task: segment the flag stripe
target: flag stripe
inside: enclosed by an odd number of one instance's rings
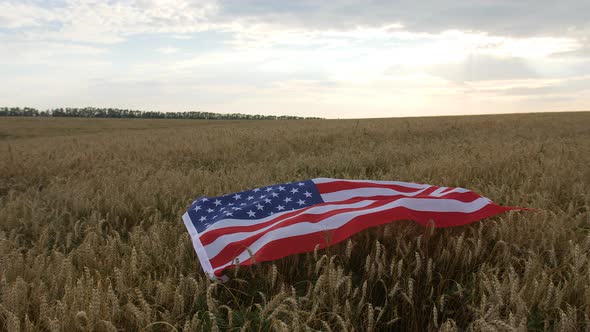
[[[211,260],[211,264],[215,266],[227,262],[264,235],[277,229],[299,224],[303,222],[308,223],[317,223],[329,217],[356,211],[361,211],[387,204],[385,201],[367,201],[360,207],[353,207],[337,210],[329,210],[321,214],[302,214],[288,220],[284,220],[273,225],[255,232],[235,233],[220,237],[215,242],[205,246],[206,251]]]
[[[318,244],[320,249],[342,241],[359,231],[371,227],[405,219],[411,219],[426,226],[427,222],[435,217],[438,221],[435,226],[440,227],[464,225],[487,216],[513,209],[492,204],[486,204],[481,209],[471,212],[441,212],[430,214],[417,214],[415,210],[401,207],[357,215],[343,222],[337,227],[333,227],[311,231],[307,231],[303,229],[291,230],[284,228],[278,230],[274,237],[266,240],[260,240],[250,246],[250,252],[246,251],[237,256],[241,265],[249,265],[255,262],[272,260],[289,255],[313,251]],[[222,265],[213,267],[215,274],[219,275],[225,269],[234,265],[234,260]],[[329,236],[329,244],[325,241]],[[249,252],[254,253],[251,258]]]
[[[296,217],[301,214],[305,213],[320,214],[331,210],[352,207],[361,207],[370,204],[370,201],[353,200],[350,201],[336,202],[328,204],[320,204],[297,210],[274,215],[269,217],[258,220],[253,220],[248,224],[244,225],[233,221],[236,219],[226,219],[218,221],[219,226],[214,229],[207,229],[201,236],[201,240],[206,246],[221,236],[232,233],[239,232],[249,232],[258,230],[272,225],[278,222]]]
[[[336,181],[328,182],[316,183],[316,188],[317,186],[319,192],[323,194],[344,190],[356,189],[363,188],[378,188],[391,189],[401,193],[414,193],[420,190],[426,188],[419,188],[411,187],[395,184],[380,183],[360,182],[353,182],[349,181],[335,180]]]
[[[249,252],[257,252],[266,242],[278,240],[283,237],[287,237],[335,229],[341,227],[352,219],[362,215],[375,215],[387,217],[392,216],[397,216],[400,210],[406,210],[405,214],[413,217],[409,218],[418,221],[417,219],[423,220],[433,219],[436,223],[441,217],[440,212],[468,214],[479,210],[490,203],[487,199],[481,198],[469,203],[460,202],[455,200],[428,199],[424,198],[400,198],[386,203],[376,207],[367,208],[339,214],[324,218],[317,222],[301,221],[299,223],[287,225],[267,232],[249,245],[249,250],[244,250],[237,256],[242,262],[250,256]],[[414,215],[407,211],[420,212],[427,212]],[[212,262],[212,266],[215,268],[220,265]],[[389,215],[381,213],[383,211],[389,211]],[[388,222],[393,221],[390,219],[382,222]],[[233,259],[233,257],[225,261]]]
[[[283,223],[287,221],[309,215],[321,215],[334,211],[340,211],[344,209],[357,208],[362,208],[374,202],[370,200],[352,200],[348,202],[342,202],[339,204],[334,204],[318,205],[303,209],[292,211],[288,214],[284,214],[265,223],[261,223],[250,226],[233,227],[228,223],[229,226],[224,228],[218,229],[213,232],[210,232],[201,236],[201,240],[206,246],[221,239],[225,240],[229,235],[236,234],[242,234],[254,232],[267,229],[278,223]]]
[[[415,196],[422,192],[426,190],[427,188],[418,191],[413,193],[405,193],[397,191],[392,189],[384,188],[359,188],[357,189],[351,189],[338,191],[324,194],[320,192],[322,199],[326,202],[333,202],[351,199],[356,198],[363,198],[377,196],[395,196],[399,195],[408,196]]]
[[[425,185],[421,185],[419,189],[410,186],[416,184],[402,183],[409,186],[404,186],[385,181],[365,181],[361,180],[355,181],[322,178],[320,183],[315,184],[324,201],[328,202],[337,201],[341,198],[344,199],[358,198],[363,197],[369,199],[384,199],[388,196],[396,196],[425,197],[429,196],[434,197],[448,197],[449,194],[453,193],[466,194],[464,195],[451,195],[456,199],[464,201],[469,201],[481,196],[469,190],[462,188],[453,188]],[[378,189],[384,189],[382,192]]]
[[[292,211],[278,215],[274,218],[270,217],[259,220],[253,220],[247,223],[238,223],[236,219],[225,219],[218,222],[201,234],[201,241],[205,246],[228,234],[237,233],[252,232],[267,228],[279,222],[295,218],[305,213],[312,214],[320,214],[333,209],[341,209],[358,206],[367,206],[368,202],[398,199],[408,197],[403,195],[395,196],[373,196],[361,198],[355,198],[338,202],[325,203],[298,210]],[[419,198],[442,199],[452,199],[467,203],[471,202],[482,197],[472,192],[465,193],[451,193],[442,197],[421,197]]]
[[[467,202],[474,200],[482,196],[470,191],[462,192],[461,190],[444,192],[442,193],[438,192],[434,189],[426,188],[412,194],[403,194],[390,189],[374,188],[367,188],[363,189],[355,189],[338,191],[327,194],[320,193],[323,201],[328,202],[334,202],[355,199],[370,199],[374,200],[383,199],[387,199],[397,197],[411,197],[434,198],[451,198]]]
[[[402,186],[409,188],[421,189],[431,187],[431,185],[425,184],[414,183],[397,181],[385,181],[363,180],[349,180],[329,178],[316,178],[311,180],[317,185],[322,183],[337,182],[362,183],[371,184],[394,185]]]
[[[205,273],[206,273],[211,277],[213,277],[213,269],[210,262],[209,258],[201,242],[197,231],[188,213],[185,213],[182,218],[191,239],[191,241],[199,259],[201,266]]]
[[[183,218],[204,271],[211,276],[220,276],[224,270],[236,264],[236,259],[242,265],[280,258],[292,254],[314,250],[317,244],[321,247],[339,242],[366,228],[405,219],[410,219],[424,225],[433,220],[435,227],[446,227],[462,225],[509,210],[522,208],[500,206],[485,197],[464,188],[435,186],[424,184],[393,181],[350,180],[318,178],[314,179],[274,185],[213,197],[201,197],[193,202]]]

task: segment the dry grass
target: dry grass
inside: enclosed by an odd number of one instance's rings
[[[12,331],[132,330],[155,331],[206,330],[285,331],[472,330],[476,331],[545,330],[590,330],[590,113],[553,114],[346,121],[241,122],[142,120],[28,119],[0,118],[0,329]],[[320,176],[342,178],[392,179],[471,188],[500,203],[538,208],[539,213],[509,213],[464,227],[440,230],[403,222],[361,232],[348,241],[325,250],[231,271],[232,280],[224,284],[212,283],[203,276],[180,216],[195,196],[227,193],[264,185]]]

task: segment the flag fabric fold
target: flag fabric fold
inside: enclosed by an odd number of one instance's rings
[[[325,178],[312,179],[268,186],[215,197],[201,197],[193,202],[183,218],[203,270],[212,278],[221,276],[223,271],[236,265],[250,265],[254,263],[278,259],[289,255],[312,251],[318,246],[322,248],[342,241],[364,229],[400,220],[409,219],[426,226],[431,221],[435,227],[447,227],[463,225],[510,210],[522,208],[501,206],[470,190],[456,187],[443,187],[424,184],[392,181],[349,180]]]

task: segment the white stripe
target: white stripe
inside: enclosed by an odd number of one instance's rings
[[[190,218],[187,211],[182,217],[186,228],[191,238],[193,246],[196,252],[200,262],[201,266],[206,274],[211,278],[215,278],[212,267],[204,247],[199,239],[199,235]]]
[[[268,222],[273,220],[283,215],[290,213],[296,212],[298,210],[291,210],[278,213],[259,219],[246,220],[244,219],[232,219],[228,218],[226,219],[221,219],[213,224],[204,231],[199,234],[203,235],[213,230],[229,227],[244,226],[250,226]],[[316,211],[316,209],[320,209],[324,207],[332,207],[345,206],[341,204],[329,204],[331,205],[316,206],[312,207],[308,210]],[[287,218],[292,218],[291,216]]]
[[[397,200],[382,206],[364,210],[348,212],[329,217],[317,223],[301,222],[270,231],[251,244],[248,249],[241,252],[237,257],[239,261],[244,261],[250,258],[250,252],[255,253],[270,242],[285,238],[303,235],[340,228],[354,218],[358,216],[390,209],[402,206],[415,211],[428,212],[451,212],[472,213],[481,209],[490,202],[484,198],[479,198],[471,202],[467,203],[451,199],[408,198],[401,198]],[[234,259],[225,264],[215,268],[216,271],[232,264]]]
[[[444,190],[448,189],[448,187],[440,187],[431,193],[429,196],[438,197],[443,197],[451,193],[463,193],[470,192],[470,190],[458,187],[443,193]]]
[[[441,197],[443,194],[441,192],[449,188],[447,187],[439,187],[431,193],[430,192],[429,196],[437,197]]]
[[[333,202],[347,200],[353,198],[367,197],[378,196],[385,196],[404,195],[402,196],[412,197],[421,193],[429,188],[425,188],[412,193],[400,192],[392,189],[384,188],[377,188],[367,187],[365,188],[359,188],[342,190],[334,192],[321,194],[322,199],[326,202]]]
[[[349,180],[330,178],[316,178],[311,180],[316,184],[334,182],[340,182],[363,183],[371,183],[383,185],[395,185],[402,186],[415,189],[421,189],[431,187],[431,185],[396,181],[383,181],[361,180]]]
[[[264,218],[252,220],[236,219],[228,218],[217,221],[201,233],[201,235],[213,230],[227,227],[240,226],[249,226],[267,222],[280,216],[294,211],[283,211]],[[357,180],[346,180],[326,178],[317,178],[311,180],[315,183],[324,183],[336,181],[355,182],[398,185],[416,189],[424,189],[430,187],[429,185],[392,181],[379,181]],[[331,200],[329,201],[323,200],[328,203],[340,201],[338,200]],[[413,196],[413,195],[406,193],[398,193],[408,196]],[[360,189],[350,189],[356,191]],[[393,195],[392,193],[383,195]],[[362,195],[358,195],[356,196],[363,197]],[[419,191],[417,194],[423,191]],[[322,199],[323,195],[321,195]]]
[[[213,224],[200,234],[202,235],[213,230],[227,227],[242,226],[249,226],[267,222],[285,214],[293,212],[294,211],[284,211],[282,212],[276,213],[267,217],[259,219],[248,220],[242,219],[231,219],[229,218],[225,219],[221,219]]]
[[[262,233],[278,224],[280,224],[301,215],[317,215],[332,211],[337,211],[350,208],[363,208],[377,201],[374,200],[364,200],[353,204],[339,205],[327,205],[314,207],[290,217],[276,222],[268,226],[254,231],[234,233],[223,235],[219,237],[209,244],[204,247],[207,254],[211,259],[218,255],[227,245],[229,243],[240,241],[260,233]]]

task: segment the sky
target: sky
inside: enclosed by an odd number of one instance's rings
[[[429,1],[341,0],[320,1],[252,0],[0,0],[0,106],[28,106],[43,109],[58,107],[111,107],[158,111],[196,111],[280,115],[316,116],[328,118],[363,118],[590,110],[590,0],[474,0],[468,1],[446,0]]]

